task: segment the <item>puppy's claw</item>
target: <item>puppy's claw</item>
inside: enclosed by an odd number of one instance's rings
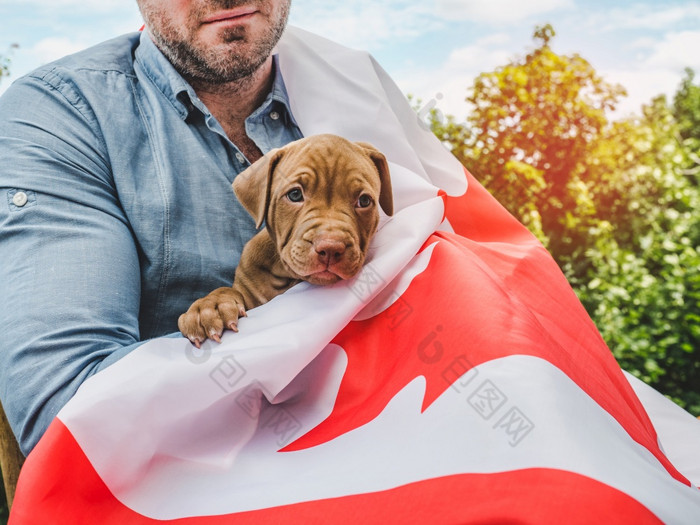
[[[217,343],[221,343],[221,338],[220,334],[216,333],[217,332],[212,332],[209,336],[209,338],[217,342]]]
[[[236,321],[230,321],[227,326],[230,330],[234,332],[238,332],[238,329]]]

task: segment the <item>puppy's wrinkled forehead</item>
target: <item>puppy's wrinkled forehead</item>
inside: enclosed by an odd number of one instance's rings
[[[366,155],[361,147],[340,137],[323,137],[323,140],[317,140],[304,142],[291,147],[279,163],[276,170],[275,176],[283,176],[293,177],[307,173],[314,173],[320,176],[327,176],[332,178],[334,174],[346,174],[351,172],[360,173],[365,173],[370,176],[376,174],[376,169],[371,159]]]
[[[328,189],[327,195],[347,195],[352,193],[355,198],[359,196],[359,192],[371,189],[371,198],[377,199],[382,210],[390,217],[393,213],[393,200],[388,162],[383,154],[372,145],[365,142],[353,142],[336,135],[326,134],[307,137],[270,152],[256,162],[234,179],[233,188],[240,202],[255,220],[258,227],[264,222],[271,200],[280,198],[295,185],[302,186],[304,192],[313,192],[313,185],[322,184]]]

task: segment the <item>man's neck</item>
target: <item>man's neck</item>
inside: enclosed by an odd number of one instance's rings
[[[190,79],[191,84],[200,99],[222,126],[230,139],[246,156],[252,163],[263,154],[247,136],[245,130],[245,119],[261,105],[270,91],[274,80],[272,58],[270,57],[256,72],[249,76],[234,82],[214,85]]]

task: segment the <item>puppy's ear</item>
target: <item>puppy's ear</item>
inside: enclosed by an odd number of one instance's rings
[[[281,148],[269,152],[235,177],[232,187],[237,197],[243,206],[256,222],[256,227],[260,227],[265,219],[270,197],[270,189],[273,173],[284,152]]]
[[[379,175],[381,186],[379,199],[379,203],[384,212],[389,216],[393,215],[393,197],[389,167],[385,155],[371,144],[364,142],[356,142],[357,145],[363,148],[375,165]]]

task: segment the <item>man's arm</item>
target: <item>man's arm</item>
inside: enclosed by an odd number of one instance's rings
[[[140,344],[138,324],[140,289],[140,271],[137,251],[129,226],[119,202],[98,123],[91,110],[71,85],[61,82],[49,71],[41,78],[22,79],[13,85],[0,100],[0,280],[3,292],[0,308],[3,332],[0,341],[0,397],[25,455],[32,449],[54,417],[86,378]]]

